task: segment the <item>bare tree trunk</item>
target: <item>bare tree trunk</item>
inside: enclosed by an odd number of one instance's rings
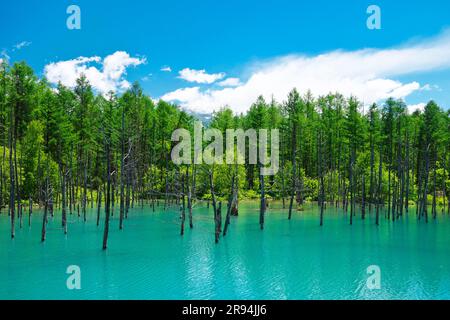
[[[375,168],[374,170],[375,164],[375,149],[372,130],[371,129],[370,138],[370,147],[371,151],[370,160],[370,176],[369,197],[369,213],[373,212],[372,211],[372,206],[374,195],[374,180]]]
[[[99,226],[100,221],[101,209],[102,193],[101,186],[99,186],[97,194],[97,221],[96,225]],[[106,211],[106,208],[105,209]]]
[[[49,179],[50,178],[46,177],[45,189],[45,193],[44,212],[42,226],[41,238],[41,242],[44,242],[46,239],[46,227],[48,218],[49,204],[49,196],[50,192]]]
[[[28,224],[30,228],[31,225],[31,221],[32,211],[33,201],[31,196],[30,195],[29,202],[29,209]]]
[[[189,220],[189,224],[191,230],[193,228],[193,224],[192,207],[192,195],[190,186],[189,173],[189,168],[188,166],[186,177],[186,184],[188,199]],[[195,172],[192,173],[195,174]]]
[[[86,212],[87,198],[87,169],[88,163],[87,165],[88,160],[87,158],[84,164],[84,168],[83,187],[83,194],[82,205],[83,219],[85,223],[87,220]]]
[[[221,210],[222,204],[223,203],[219,202],[215,216],[215,243],[217,244],[219,241],[219,239],[221,231],[221,222],[222,218],[221,217]]]
[[[260,179],[260,217],[259,221],[260,225],[260,229],[263,230],[264,228],[264,217],[266,209],[265,189],[264,188],[264,176],[263,176],[260,171],[259,175]],[[261,165],[259,165],[260,168],[258,169],[261,169]]]
[[[13,151],[14,153],[12,139],[13,141],[13,132],[12,125],[10,126],[9,139],[9,155],[10,177],[10,200],[9,207],[11,222],[11,238],[14,239],[15,235],[15,176],[13,160]],[[11,123],[13,123],[13,112],[13,108],[11,108]]]
[[[130,168],[127,168],[127,183],[126,187],[125,204],[125,219],[128,219],[128,214],[130,206],[130,195],[131,181],[131,177]],[[129,164],[131,163],[127,162],[128,165],[131,165]]]
[[[362,187],[361,210],[362,218],[364,221],[365,217],[366,210],[365,203],[365,195],[366,191],[365,184],[365,175],[363,171],[362,176]]]
[[[107,184],[106,193],[105,214],[105,224],[104,228],[103,245],[103,250],[107,250],[107,245],[109,229],[110,211],[110,197],[111,187],[110,156],[110,141],[107,141],[106,145],[106,149],[107,171]]]
[[[405,211],[407,215],[409,213],[410,183],[410,151],[409,134],[407,130],[406,143],[406,170],[406,175],[405,202]]]
[[[122,125],[121,144],[121,148],[120,169],[120,210],[119,225],[119,229],[121,230],[123,229],[124,209],[124,204],[125,206],[124,199],[124,173],[125,175],[124,169],[125,171],[124,164],[125,160],[124,147],[124,132],[125,128],[124,117],[124,111],[122,111]]]
[[[291,148],[292,156],[292,171],[293,169],[292,176],[292,188],[290,200],[289,209],[288,219],[291,220],[292,216],[292,212],[293,204],[294,197],[297,191],[297,178],[296,167],[297,169],[296,160],[296,153],[297,127],[295,123],[293,127],[292,138],[292,150]]]
[[[185,176],[182,176],[181,181],[182,186],[181,190],[182,204],[180,207],[181,215],[181,236],[185,235],[184,234],[185,222],[186,215],[185,208]]]
[[[354,171],[353,173],[354,167],[354,151],[352,147],[351,154],[350,164],[349,173],[349,179],[350,187],[349,185],[350,191],[350,225],[354,224],[353,223],[354,207]]]
[[[281,182],[281,192],[282,204],[282,208],[285,209],[285,176],[284,171],[285,163],[284,156],[282,156],[281,159],[281,166],[280,170]],[[284,141],[283,139],[283,135],[281,135],[281,142],[280,149],[283,150]]]
[[[232,205],[234,196],[235,180],[235,176],[233,173],[231,187],[231,192],[228,200],[227,211],[224,228],[223,232],[223,236],[226,236],[230,222],[230,218],[232,209]]]
[[[435,158],[433,170],[433,190],[432,209],[432,215],[433,219],[436,219],[437,213],[437,209],[436,207],[437,203],[437,199],[436,180],[436,175],[437,177],[436,170],[437,163],[436,159],[436,155],[435,154]]]
[[[429,169],[429,161],[430,163],[429,150],[430,146],[427,146],[427,149],[425,159],[425,168],[424,185],[423,189],[422,206],[422,211],[425,217],[425,221],[428,222],[428,201],[427,197],[428,193],[428,189]]]
[[[61,184],[61,188],[62,204],[62,226],[64,230],[64,234],[67,234],[67,221],[66,202],[66,173],[60,161]]]
[[[380,146],[379,156],[379,160],[378,179],[378,186],[377,197],[376,216],[376,224],[378,227],[379,223],[379,212],[380,206],[382,202],[382,149]]]
[[[17,145],[16,147],[17,139],[17,132],[13,141],[14,147],[13,145],[14,151],[14,165],[15,171],[14,169],[15,175],[16,190],[17,202],[17,214],[19,218],[19,223],[21,229],[22,226],[22,217],[20,189],[20,184],[19,177],[18,173],[20,169],[17,163]],[[15,130],[17,130],[16,124],[15,126]]]
[[[322,160],[323,155],[322,144],[323,144],[322,137],[322,133],[321,131],[318,135],[318,145],[317,149],[318,167],[318,171],[320,182],[320,188],[319,197],[318,201],[320,206],[320,226],[323,226],[324,205],[325,191],[324,184],[323,163],[323,158]]]
[[[217,207],[214,188],[213,177],[213,172],[214,168],[210,171],[209,170],[210,189],[212,201],[214,215],[215,227],[215,243],[219,243],[219,236],[221,231],[220,227],[221,228],[220,224],[221,218],[219,216],[221,212],[221,204],[219,201],[219,207]]]

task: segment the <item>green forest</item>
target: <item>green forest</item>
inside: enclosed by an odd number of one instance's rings
[[[305,203],[315,202],[321,209],[319,225],[323,225],[325,208],[331,206],[338,207],[348,213],[348,223],[374,214],[376,226],[383,219],[398,221],[404,215],[415,215],[422,224],[442,214],[450,214],[450,112],[430,100],[424,110],[409,114],[405,102],[390,98],[382,104],[366,107],[354,97],[345,97],[337,93],[316,97],[308,92],[291,91],[284,101],[267,101],[260,96],[245,114],[234,114],[228,107],[215,112],[205,126],[225,131],[233,128],[280,129],[280,169],[275,176],[262,176],[257,165],[176,165],[171,161],[172,133],[177,128],[193,129],[195,116],[164,100],[156,102],[144,94],[138,82],[121,95],[110,92],[107,96],[95,93],[84,75],[79,78],[74,89],[59,85],[55,88],[44,79],[40,79],[25,62],[9,64],[4,60],[0,67],[0,200],[1,214],[9,214],[13,239],[16,229],[28,225],[34,208],[41,208],[43,213],[41,240],[45,242],[47,221],[51,217],[61,219],[62,232],[68,233],[68,215],[76,215],[86,222],[88,208],[97,209],[97,225],[104,221],[103,249],[107,248],[109,224],[111,215],[119,216],[119,228],[123,228],[131,208],[146,205],[164,210],[170,206],[180,210],[180,228],[183,235],[186,219],[191,229],[196,224],[192,211],[193,203],[203,201],[213,207],[216,243],[225,234],[232,215],[238,215],[239,199],[253,199],[260,204],[260,228],[264,228],[265,213],[274,201],[279,201],[288,219],[303,212]]]

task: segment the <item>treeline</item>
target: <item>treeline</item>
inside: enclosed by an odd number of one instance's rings
[[[431,100],[422,112],[409,113],[403,101],[389,99],[381,106],[373,105],[367,110],[355,97],[346,98],[337,93],[315,98],[309,92],[302,96],[295,90],[291,91],[285,102],[266,101],[260,96],[246,114],[235,115],[227,107],[213,114],[209,126],[223,131],[234,128],[280,129],[280,171],[274,176],[262,177],[258,165],[205,165],[176,166],[171,160],[172,132],[179,127],[193,131],[194,117],[172,104],[162,101],[155,102],[144,94],[137,83],[120,96],[113,93],[104,96],[95,94],[84,75],[78,79],[73,89],[59,85],[55,89],[43,79],[39,79],[25,62],[10,66],[4,60],[0,67],[0,204],[2,211],[10,215],[12,238],[17,226],[22,227],[27,213],[29,222],[35,204],[43,208],[42,242],[45,238],[48,218],[57,212],[61,214],[62,229],[67,232],[67,215],[76,214],[86,222],[88,207],[97,208],[97,225],[104,212],[105,226],[104,249],[107,243],[110,216],[117,213],[121,229],[131,207],[149,204],[154,208],[180,205],[183,235],[187,209],[190,227],[193,227],[192,206],[197,201],[204,200],[213,205],[217,240],[220,233],[226,234],[231,215],[238,215],[238,200],[244,198],[260,198],[260,226],[264,227],[264,214],[272,198],[280,200],[289,218],[307,202],[317,201],[321,209],[320,225],[326,205],[337,206],[349,213],[350,224],[356,215],[375,214],[377,225],[381,215],[393,221],[413,210],[418,219],[436,218],[439,210],[450,212],[450,115]],[[227,203],[225,221],[222,229],[221,200]]]

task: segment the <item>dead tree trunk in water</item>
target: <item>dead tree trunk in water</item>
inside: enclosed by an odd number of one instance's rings
[[[447,190],[446,182],[448,182],[445,180],[449,179],[450,163],[447,164],[447,152],[445,152],[443,164],[444,164],[444,188],[443,186],[444,192],[444,199],[447,198],[447,214],[450,214],[450,194],[449,190]],[[445,202],[444,204],[444,213],[445,211]],[[447,167],[449,170],[446,169],[446,164],[447,166]]]
[[[185,178],[186,177],[182,176],[181,181],[182,186],[181,191],[182,203],[180,207],[181,215],[181,236],[185,235],[184,234],[185,220],[186,216],[185,209]]]
[[[292,210],[294,198],[295,194],[296,196],[297,188],[297,176],[296,169],[297,168],[296,161],[296,150],[297,130],[297,124],[294,122],[292,134],[292,150],[291,148],[292,156],[292,188],[290,200],[289,209],[288,219],[291,220],[292,216]]]
[[[210,186],[211,197],[214,213],[215,215],[217,210],[216,203],[215,194],[214,190],[213,177],[213,173],[214,172],[210,171],[207,173],[209,174]]]
[[[217,207],[216,202],[214,189],[213,176],[213,172],[214,168],[212,168],[212,170],[208,172],[209,176],[210,185],[210,189],[212,201],[214,215],[215,227],[215,243],[219,243],[220,227],[221,229],[220,224],[221,218],[219,218],[219,214],[221,211],[221,204],[219,201],[219,208]]]
[[[106,150],[107,172],[107,184],[106,193],[105,214],[105,224],[104,229],[103,246],[103,250],[107,250],[107,245],[109,229],[110,211],[110,201],[111,183],[110,162],[110,141],[107,141],[106,146]]]
[[[405,156],[406,174],[405,201],[405,213],[407,214],[409,213],[410,183],[410,150],[409,133],[407,129],[406,136],[406,154]]]
[[[97,226],[99,226],[100,220],[101,209],[102,193],[101,188],[100,186],[98,190],[97,203]]]
[[[87,169],[88,163],[87,165],[88,160],[86,159],[85,163],[84,161],[84,166],[83,171],[84,169],[83,178],[83,192],[82,205],[83,219],[85,223],[87,220],[86,212],[87,200]]]
[[[260,182],[260,217],[259,221],[260,225],[260,229],[263,230],[264,228],[264,222],[266,207],[265,191],[264,186],[264,177],[261,173],[261,167],[262,167],[260,163],[259,167],[260,173],[259,172]]]
[[[236,162],[235,166],[235,170],[234,177],[235,177],[233,193],[232,194],[233,198],[231,204],[231,216],[238,216],[239,212],[238,213],[239,199],[238,195],[239,189],[238,191],[239,185],[238,166]]]
[[[370,176],[369,197],[369,213],[370,215],[372,211],[372,207],[374,200],[374,180],[375,168],[374,170],[375,164],[375,152],[374,135],[373,131],[374,131],[373,117],[374,117],[373,111],[371,111],[370,114],[370,120],[371,118],[370,125]]]
[[[192,208],[192,195],[190,186],[189,173],[189,166],[187,169],[186,180],[186,184],[188,199],[188,205],[189,217],[189,221],[190,229],[194,228],[193,227],[193,223]],[[195,174],[195,172],[192,173]]]
[[[33,202],[31,195],[29,198],[29,213],[28,217],[29,217],[28,222],[29,228],[31,225],[31,218],[32,214]]]
[[[10,200],[9,207],[11,222],[11,238],[14,239],[15,235],[15,183],[14,179],[15,175],[13,161],[13,142],[12,144],[13,134],[12,125],[10,126],[9,139],[9,155],[10,177]],[[13,108],[11,108],[11,123],[13,123],[12,116],[13,118]]]
[[[366,193],[365,186],[365,175],[363,171],[362,176],[362,196],[361,211],[363,221],[365,218],[366,209],[365,206],[365,191]]]
[[[221,220],[222,222],[221,211],[222,204],[223,203],[219,202],[215,216],[215,243],[217,244],[219,241],[219,239],[221,231]]]
[[[114,216],[115,208],[115,202],[116,184],[116,179],[114,174],[111,179],[111,201],[110,199],[111,204],[111,208],[110,213],[112,218]],[[113,169],[115,168],[112,168],[113,172],[114,171]]]
[[[285,163],[284,156],[282,156],[281,159],[280,175],[281,179],[281,191],[282,205],[282,209],[285,209],[285,182],[284,171]],[[281,142],[280,149],[283,150],[284,141],[283,138],[283,133],[281,136]]]
[[[49,179],[47,175],[46,179],[45,188],[45,197],[44,212],[42,225],[41,238],[41,242],[44,242],[46,239],[46,229],[48,218],[48,213],[50,205],[50,197],[49,195],[51,191],[50,190]]]
[[[320,226],[323,226],[324,204],[325,200],[324,182],[323,161],[322,156],[323,158],[323,154],[322,145],[323,144],[322,137],[322,131],[318,136],[318,154],[317,152],[318,158],[318,167],[320,182],[320,192],[319,196],[320,212]]]
[[[119,224],[119,229],[121,230],[123,229],[124,209],[124,179],[125,171],[124,173],[125,167],[124,162],[125,162],[124,145],[125,143],[124,138],[125,140],[124,134],[125,128],[124,111],[122,111],[121,138],[121,148],[120,169],[120,203]]]
[[[445,180],[449,179],[450,180],[450,158],[447,163],[447,167],[449,170],[444,170],[444,185],[446,182]],[[450,215],[450,190],[446,189],[446,191],[444,195],[444,197],[446,193],[447,199],[447,214]],[[447,161],[447,151],[445,154],[444,163]],[[444,205],[444,209],[445,211],[445,207]]]
[[[131,170],[130,165],[131,167],[131,161],[127,161],[127,163],[126,176],[127,181],[126,182],[126,186],[125,205],[125,219],[128,219],[128,214],[130,206],[131,192],[130,193],[131,183]]]
[[[349,170],[349,179],[350,199],[350,225],[354,224],[353,223],[353,218],[355,206],[354,205],[355,197],[354,192],[355,188],[354,183],[354,156],[354,150],[352,146],[351,154]]]
[[[168,177],[169,171],[168,173],[169,167],[168,152],[167,150],[165,157],[166,166],[165,167],[165,193],[164,206],[164,210],[166,210],[168,203],[169,184]]]
[[[382,149],[380,146],[379,156],[379,160],[378,179],[377,197],[376,214],[376,224],[378,227],[379,223],[379,211],[382,200]]]
[[[61,163],[60,164],[61,182],[61,186],[62,206],[62,226],[64,230],[64,234],[67,234],[67,220],[66,201],[66,174],[65,169]]]
[[[223,232],[223,236],[226,236],[229,224],[230,224],[230,218],[232,209],[232,205],[234,196],[235,178],[235,176],[233,173],[231,187],[231,192],[228,200],[227,211],[225,222],[225,224]]]
[[[429,166],[430,158],[429,153],[430,145],[428,145],[427,148],[425,156],[425,169],[424,182],[422,201],[422,212],[424,213],[425,217],[425,221],[428,222],[428,201],[427,197],[428,193],[428,188],[429,170]]]
[[[19,218],[19,224],[21,229],[22,227],[22,210],[21,206],[20,185],[20,178],[18,172],[19,174],[20,167],[17,162],[17,133],[16,131],[14,136],[15,136],[13,141],[14,145],[13,147],[14,149],[14,165],[15,171],[14,169],[15,175],[16,188],[17,204],[17,214]],[[15,130],[17,131],[17,123],[15,126]]]
[[[437,207],[436,209],[437,203],[437,185],[436,187],[437,179],[437,172],[436,174],[437,168],[437,150],[435,150],[434,158],[433,175],[433,189],[432,208],[432,216],[435,221],[437,214]]]

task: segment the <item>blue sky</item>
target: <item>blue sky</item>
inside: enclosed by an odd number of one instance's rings
[[[163,97],[180,101],[184,107],[203,112],[217,108],[224,104],[236,104],[235,111],[242,111],[256,93],[254,87],[260,84],[260,94],[267,96],[274,94],[278,100],[295,85],[300,83],[300,90],[308,87],[307,81],[318,93],[332,88],[342,89],[341,84],[348,80],[348,86],[343,89],[361,96],[362,100],[380,99],[389,91],[405,99],[408,104],[415,105],[434,99],[444,107],[450,106],[450,62],[443,58],[434,67],[427,67],[427,61],[436,61],[433,55],[420,61],[424,54],[423,47],[436,46],[435,55],[448,49],[450,22],[450,2],[445,0],[411,1],[352,0],[340,1],[294,1],[234,0],[220,1],[206,0],[184,1],[102,1],[75,0],[69,1],[7,1],[3,2],[0,20],[0,48],[12,61],[26,60],[40,76],[46,75],[45,66],[82,57],[100,57],[80,65],[97,68],[98,72],[93,72],[91,77],[102,76],[104,58],[117,52],[125,52],[128,56],[118,55],[112,60],[125,59],[124,69],[119,78],[107,83],[114,86],[121,81],[131,82],[139,80],[146,93],[156,98]],[[369,61],[376,65],[366,71],[374,76],[361,80],[359,74],[352,72],[340,78],[335,75],[328,78],[303,70],[325,68],[319,72],[347,70],[346,64],[335,65],[335,61],[352,60],[357,64]],[[397,53],[393,49],[414,48],[416,56],[399,69],[391,67],[382,72],[377,72],[378,56],[392,56]],[[73,3],[81,8],[81,30],[69,30],[66,26],[66,8]],[[366,9],[373,3],[381,8],[382,30],[368,30]],[[60,79],[58,74],[74,65],[60,64],[51,69],[53,78]],[[301,79],[296,79],[294,74],[284,74],[287,68],[297,70]],[[229,78],[237,78],[230,87],[220,83]],[[374,48],[376,52],[360,52],[366,48]],[[279,85],[271,93],[271,81]],[[327,63],[321,64],[320,55],[325,55]],[[187,68],[185,76],[181,78],[179,72]],[[164,67],[171,67],[171,72],[160,71]]]

